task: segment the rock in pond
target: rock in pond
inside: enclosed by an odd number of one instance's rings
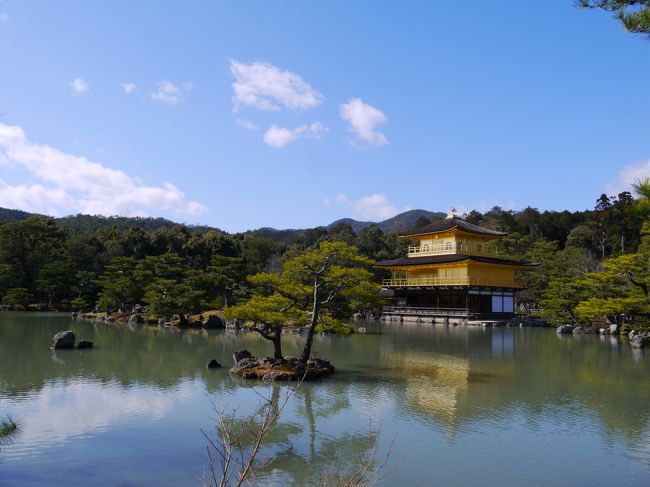
[[[86,340],[80,340],[77,347],[79,349],[89,349],[93,348],[94,344],[92,341]]]
[[[591,334],[595,333],[594,329],[589,327],[583,326],[578,326],[573,329],[572,333],[575,334]]]
[[[66,330],[58,333],[54,335],[52,343],[52,349],[74,349],[76,339],[74,333],[70,330]]]
[[[221,365],[216,359],[212,359],[206,364],[206,368],[211,369],[220,368],[221,366]]]
[[[609,330],[610,334],[614,335],[618,335],[619,333],[619,325],[615,324],[611,324],[609,328]]]
[[[142,324],[145,322],[144,318],[140,315],[136,314],[132,314],[128,319],[128,324]]]
[[[226,327],[225,323],[219,316],[215,315],[209,315],[207,319],[202,322],[202,327],[205,329],[225,329]]]
[[[645,348],[650,345],[650,333],[644,333],[640,334],[636,334],[630,339],[630,343],[631,347],[637,349],[641,349]]]
[[[557,327],[556,332],[559,333],[572,333],[574,328],[572,325],[566,324],[565,325],[561,325]]]

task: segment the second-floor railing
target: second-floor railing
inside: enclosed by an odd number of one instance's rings
[[[498,252],[496,246],[492,245],[478,244],[470,244],[458,242],[454,244],[450,242],[445,243],[427,244],[417,246],[409,246],[408,251],[408,256],[411,257],[436,255],[459,254],[463,254],[489,256],[497,256]]]
[[[389,287],[416,287],[439,286],[464,286],[468,285],[483,286],[517,288],[522,288],[526,286],[522,283],[518,282],[514,282],[510,280],[488,279],[480,279],[465,277],[454,277],[438,278],[428,277],[426,278],[414,278],[386,279],[382,280],[382,286]]]

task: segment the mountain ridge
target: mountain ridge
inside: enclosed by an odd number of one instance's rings
[[[161,228],[169,228],[177,226],[185,226],[198,231],[215,231],[228,233],[218,228],[205,225],[188,225],[159,217],[135,217],[90,215],[80,214],[61,217],[55,217],[13,209],[0,208],[0,222],[22,221],[32,216],[51,218],[65,230],[73,234],[86,233],[93,233],[102,228],[109,228],[113,226],[123,229],[131,227],[136,227],[152,232]],[[343,224],[349,225],[356,234],[371,225],[376,225],[385,233],[395,232],[401,230],[414,227],[418,219],[423,217],[429,220],[444,218],[445,213],[419,209],[405,211],[385,220],[377,222],[356,220],[352,218],[342,218],[323,226],[316,226],[311,228],[325,227],[328,231],[337,226]],[[308,229],[278,229],[270,227],[261,227],[256,229],[236,233],[250,234],[278,240],[284,240],[293,234]]]

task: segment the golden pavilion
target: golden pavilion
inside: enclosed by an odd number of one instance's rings
[[[497,241],[507,233],[480,227],[457,218],[452,211],[446,219],[434,222],[423,227],[400,233],[399,237],[410,241],[407,258],[376,262],[374,266],[392,271],[392,277],[382,281],[382,296],[392,300],[392,306],[384,308],[385,313],[418,316],[452,316],[476,318],[508,318],[513,316],[515,311],[515,292],[525,286],[515,273],[521,270],[528,269],[539,264],[510,260],[499,257]]]

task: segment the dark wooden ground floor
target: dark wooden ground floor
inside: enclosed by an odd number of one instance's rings
[[[391,288],[392,293],[386,291],[382,292],[391,314],[401,314],[413,316],[486,316],[498,318],[505,318],[513,316],[515,312],[515,289],[462,286],[456,287],[413,287]]]

